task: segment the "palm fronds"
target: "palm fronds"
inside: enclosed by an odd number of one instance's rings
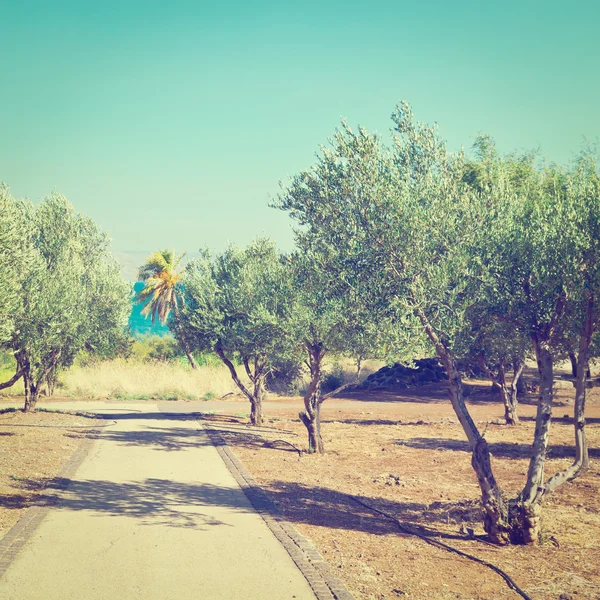
[[[140,280],[145,282],[145,287],[136,295],[136,303],[146,303],[141,313],[146,317],[150,316],[154,324],[157,319],[164,325],[176,303],[176,295],[179,284],[181,273],[179,266],[186,253],[176,255],[174,250],[171,251],[164,249],[149,256],[145,263],[140,268],[138,274]]]

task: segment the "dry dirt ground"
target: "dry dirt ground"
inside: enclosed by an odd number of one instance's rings
[[[600,392],[592,390],[588,412],[588,433],[593,461],[586,475],[558,490],[544,505],[544,543],[537,547],[495,547],[472,536],[483,536],[478,485],[470,464],[468,447],[442,387],[431,386],[415,390],[364,393],[349,400],[332,399],[324,403],[322,428],[326,449],[325,456],[298,455],[291,446],[277,442],[268,445],[263,441],[280,439],[306,449],[305,430],[297,418],[297,405],[286,408],[281,399],[266,408],[270,426],[282,431],[263,429],[258,436],[243,426],[240,419],[209,416],[215,427],[230,432],[225,435],[239,457],[276,502],[285,516],[313,541],[357,598],[378,600],[398,598],[473,599],[520,598],[498,575],[485,567],[425,543],[420,539],[401,532],[395,523],[376,514],[350,499],[347,494],[355,495],[419,530],[502,568],[534,599],[600,599]],[[535,396],[521,404],[522,426],[510,427],[498,423],[503,411],[495,397],[482,387],[468,401],[473,415],[490,443],[497,480],[510,498],[515,496],[524,484],[534,426]],[[573,392],[560,390],[554,412],[547,476],[571,463],[573,455],[573,427],[566,415],[573,413],[567,402]]]
[[[0,412],[0,538],[10,529],[28,507],[35,503],[35,499],[58,473],[62,464],[74,451],[90,426],[95,423],[95,419],[67,414],[48,412],[39,412],[27,414],[19,411]]]
[[[560,488],[544,505],[544,543],[537,547],[494,547],[476,536],[483,536],[478,488],[464,435],[454,416],[443,386],[429,385],[418,390],[376,391],[327,400],[323,407],[324,456],[299,455],[290,444],[306,449],[305,430],[297,418],[299,398],[270,398],[266,404],[267,426],[258,430],[247,428],[240,402],[220,403],[216,409],[229,415],[207,415],[208,426],[223,431],[233,449],[287,517],[305,536],[310,537],[357,599],[499,599],[520,597],[495,573],[481,565],[433,547],[418,538],[401,532],[397,525],[350,499],[350,494],[393,515],[415,529],[504,568],[534,600],[600,599],[600,388],[591,390],[587,414],[592,461],[590,470],[579,479]],[[42,484],[56,474],[62,461],[72,453],[91,420],[83,417],[50,413],[25,414],[11,411],[0,416],[0,538],[26,506],[33,502]],[[535,396],[521,403],[522,426],[508,427],[501,424],[502,408],[483,382],[470,382],[475,390],[467,402],[491,446],[496,477],[509,497],[516,495],[524,483],[534,426]],[[554,410],[547,476],[571,463],[573,430],[570,419],[572,390],[560,390]],[[178,410],[179,403],[164,403],[162,410]],[[39,481],[38,489],[22,485],[27,479]]]

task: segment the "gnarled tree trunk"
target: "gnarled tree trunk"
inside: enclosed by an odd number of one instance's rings
[[[325,394],[321,394],[322,360],[326,353],[321,343],[310,343],[305,342],[309,358],[307,365],[310,371],[311,379],[308,389],[304,397],[305,410],[298,414],[308,433],[308,453],[324,454],[324,447],[321,432],[320,409],[325,400],[340,393],[345,389],[359,382],[363,357],[356,357],[356,364],[357,368],[355,380],[345,383]]]
[[[553,391],[553,358],[549,347],[546,341],[533,336],[534,345],[536,354],[540,383],[533,448],[528,471],[526,484],[520,498],[511,504],[512,536],[513,543],[528,544],[538,543],[541,532],[541,505],[544,494],[544,472],[552,411]]]
[[[494,477],[491,465],[491,458],[487,442],[479,432],[464,402],[461,377],[457,367],[455,358],[452,353],[441,340],[429,322],[425,314],[419,309],[415,309],[415,314],[420,321],[427,335],[434,346],[438,355],[445,367],[448,376],[449,390],[449,398],[459,421],[466,435],[472,451],[472,459],[471,463],[477,477],[481,492],[482,504],[485,511],[484,527],[491,540],[499,544],[506,544],[511,541],[508,505]]]
[[[24,376],[24,389],[25,395],[24,412],[34,412],[39,398],[40,389],[38,385],[36,385],[30,373],[26,373]]]
[[[571,364],[572,377],[575,378],[577,377],[578,367],[578,361],[577,357],[574,352],[569,352],[568,356]]]
[[[517,408],[518,403],[516,385],[517,383],[514,379],[510,386],[507,384],[506,377],[505,365],[503,360],[499,361],[498,372],[497,376],[487,364],[484,357],[480,357],[480,364],[486,374],[491,381],[493,385],[498,391],[504,407],[504,417],[507,425],[515,425],[519,423]],[[520,373],[515,377],[519,378]]]
[[[265,393],[265,381],[267,373],[266,362],[266,358],[260,354],[255,357],[254,364],[254,372],[250,367],[249,359],[245,356],[243,360],[248,376],[253,385],[253,389],[249,390],[240,379],[234,364],[226,355],[221,344],[217,343],[214,350],[223,362],[229,369],[232,379],[240,390],[248,399],[251,405],[250,420],[252,425],[260,427],[263,423],[263,418],[262,405]]]
[[[513,363],[513,367],[514,379],[516,379],[516,390],[517,398],[519,398],[527,395],[527,386],[523,374],[525,363],[524,359]],[[519,375],[517,379],[517,372],[519,372]]]
[[[263,425],[263,402],[265,394],[265,382],[267,374],[266,361],[264,355],[256,355],[254,361],[253,370],[250,366],[248,357],[243,358],[244,365],[248,376],[253,385],[253,391],[251,401],[251,410],[250,419],[252,425],[259,426]]]
[[[24,387],[25,402],[24,403],[24,412],[33,412],[35,410],[43,383],[47,381],[48,375],[56,370],[61,353],[61,349],[56,349],[46,356],[42,363],[44,367],[36,373],[32,367],[29,359],[23,350],[16,355],[17,365],[22,372]]]
[[[589,371],[589,350],[595,327],[595,300],[593,294],[589,295],[586,311],[586,317],[580,334],[579,345],[579,351],[577,359],[577,369],[574,414],[574,427],[576,456],[572,465],[556,474],[548,481],[545,487],[545,495],[549,494],[565,482],[573,480],[589,467],[589,455],[586,434],[585,408],[586,400],[587,379]]]
[[[308,364],[311,378],[309,386],[304,396],[304,404],[305,410],[299,413],[299,417],[307,429],[308,437],[308,453],[311,454],[315,453],[324,454],[324,448],[321,433],[320,410],[322,402],[321,392],[322,362],[325,352],[321,343],[305,343],[309,357]]]
[[[518,398],[520,391],[519,383],[521,379],[525,364],[523,360],[515,360],[513,363],[513,378],[510,386],[509,387],[509,395],[510,417],[512,421],[512,424],[519,424],[519,420],[517,411],[518,403]],[[509,423],[508,419],[506,423]]]

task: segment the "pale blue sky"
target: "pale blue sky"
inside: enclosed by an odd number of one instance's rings
[[[493,135],[502,151],[538,148],[552,160],[567,161],[580,147],[584,135],[595,141],[600,135],[600,43],[597,32],[600,10],[598,2],[402,2],[398,1],[273,3],[233,1],[222,6],[177,0],[169,3],[150,1],[56,2],[25,1],[0,6],[2,91],[0,95],[0,179],[10,185],[14,194],[36,200],[55,187],[110,233],[118,250],[148,250],[166,246],[192,251],[205,244],[220,250],[229,240],[244,244],[258,234],[272,235],[285,249],[291,246],[291,229],[287,216],[268,207],[269,197],[277,193],[278,182],[312,164],[317,147],[329,137],[343,115],[349,122],[386,133],[390,126],[389,116],[400,97],[409,101],[420,121],[437,121],[451,148],[470,145],[479,131]]]

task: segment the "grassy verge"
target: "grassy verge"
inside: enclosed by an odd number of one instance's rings
[[[74,366],[60,376],[60,395],[82,398],[147,399],[174,400],[182,399],[191,400],[206,400],[215,399],[237,390],[225,366],[204,365],[193,371],[188,365],[175,361],[150,361],[140,362],[122,359],[116,359],[83,366]]]
[[[228,369],[216,359],[209,356],[203,360],[197,370],[192,370],[184,358],[179,357],[162,360],[134,355],[132,357],[101,361],[78,360],[71,368],[60,374],[56,395],[66,397],[95,399],[144,400],[148,399],[167,400],[212,400],[239,391],[232,380]],[[325,367],[324,387],[327,391],[355,378],[355,367],[351,360],[337,357],[329,360]],[[20,380],[15,385],[0,392],[0,396],[23,395],[23,384]],[[5,363],[0,366],[0,381],[7,381],[14,373],[14,367]],[[366,361],[361,379],[380,367],[382,363],[378,361]],[[301,393],[309,381],[306,374],[295,383],[294,393]],[[237,371],[244,384],[249,384],[243,368]]]

